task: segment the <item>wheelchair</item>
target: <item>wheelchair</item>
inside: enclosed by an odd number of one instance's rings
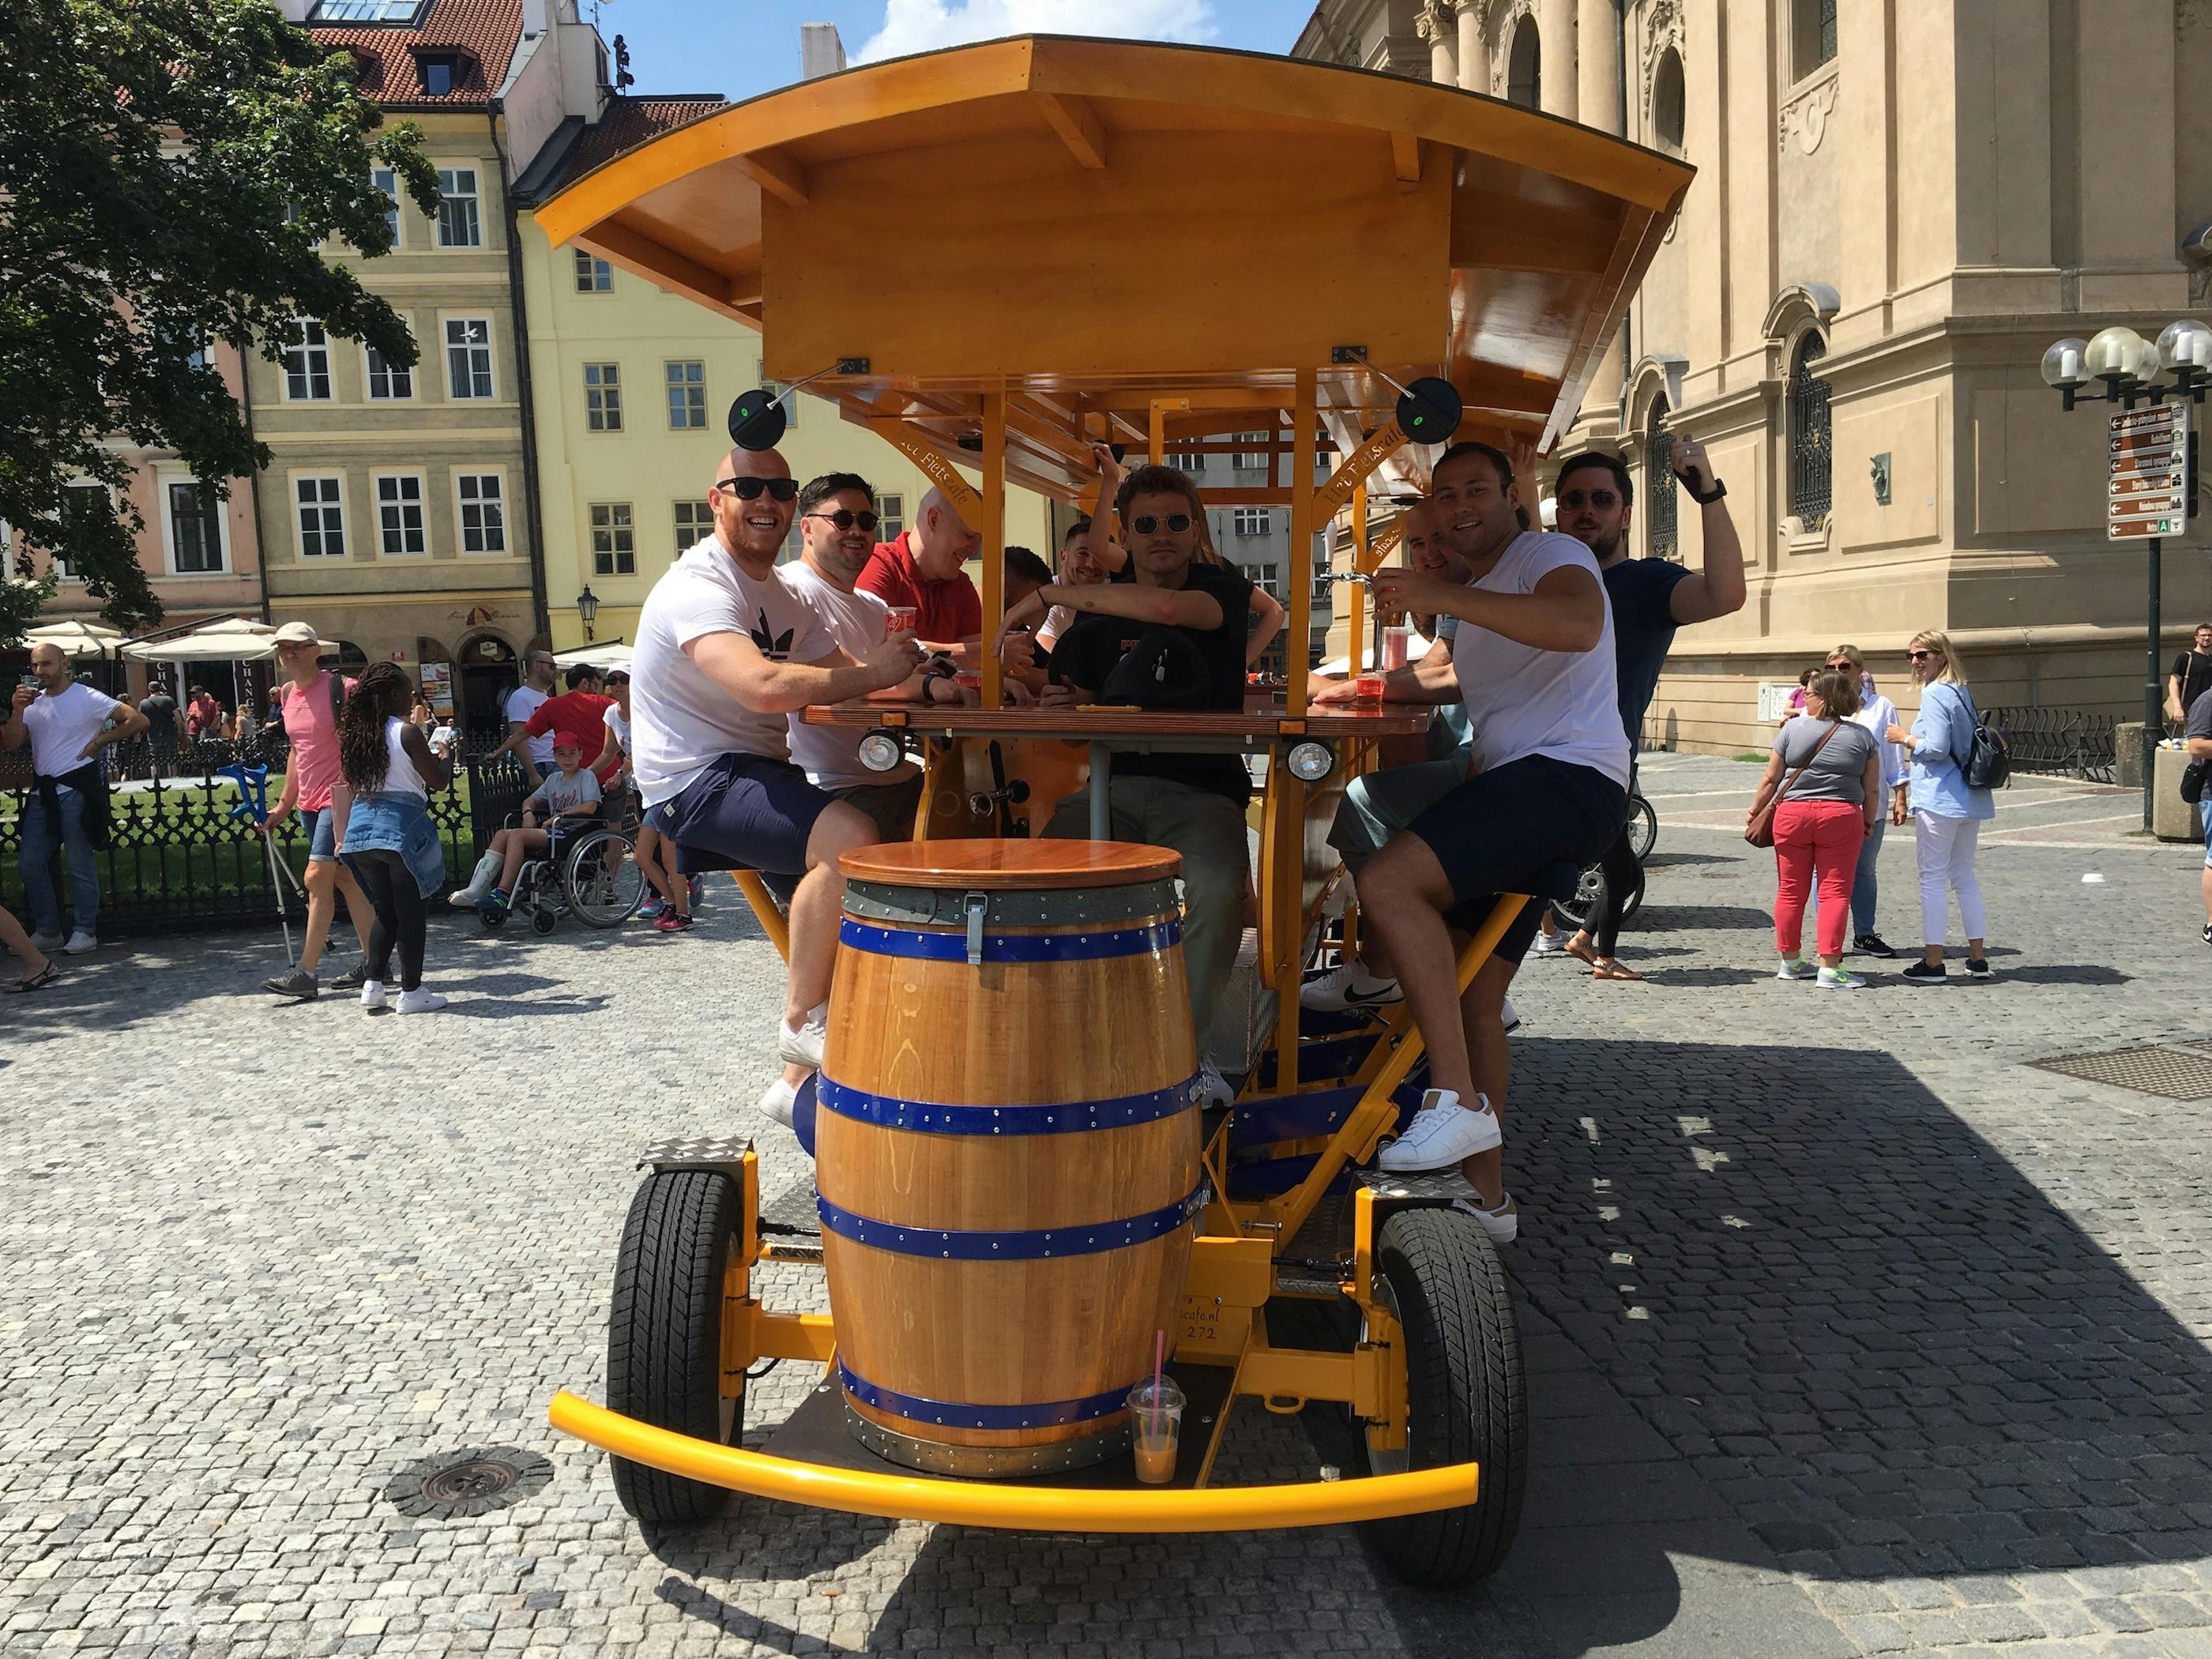
[[[650,889],[635,855],[636,823],[626,812],[618,819],[595,818],[548,825],[552,838],[547,849],[527,859],[518,873],[507,907],[482,906],[478,913],[486,932],[501,932],[513,915],[526,916],[534,933],[542,937],[554,933],[562,916],[572,915],[589,927],[604,929],[619,927],[637,913]],[[520,814],[508,816],[506,827],[520,828]]]

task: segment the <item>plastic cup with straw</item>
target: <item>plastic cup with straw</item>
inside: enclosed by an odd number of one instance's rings
[[[1127,1401],[1132,1414],[1132,1434],[1135,1466],[1139,1480],[1147,1484],[1167,1484],[1175,1480],[1181,1419],[1187,1402],[1182,1389],[1164,1376],[1164,1330],[1156,1331],[1154,1369],[1152,1376],[1132,1389]]]

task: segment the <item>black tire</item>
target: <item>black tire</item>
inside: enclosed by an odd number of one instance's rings
[[[478,907],[478,913],[482,927],[487,933],[497,933],[504,927],[509,914],[507,908],[495,904]]]
[[[628,834],[605,827],[586,835],[564,861],[563,876],[570,911],[590,927],[605,929],[617,927],[629,920],[642,905],[648,885],[635,858],[635,840]],[[611,876],[599,869],[611,846],[621,848],[618,862]]]
[[[1549,908],[1555,921],[1561,927],[1577,931],[1590,929],[1596,915],[1596,895],[1601,875],[1599,865],[1590,865],[1581,872],[1574,896],[1568,900],[1553,900]],[[1637,913],[1645,891],[1645,876],[1639,863],[1636,879],[1622,908],[1622,920],[1626,921]]]
[[[1367,1535],[1392,1574],[1412,1584],[1448,1587],[1486,1577],[1503,1562],[1518,1529],[1527,1474],[1526,1392],[1517,1328],[1508,1285],[1488,1237],[1474,1218],[1439,1208],[1399,1212],[1386,1222],[1376,1242],[1376,1292],[1395,1308],[1404,1334],[1408,1385],[1408,1447],[1392,1455],[1370,1453],[1370,1469],[1424,1468],[1474,1460],[1480,1465],[1479,1498],[1474,1505],[1367,1523]]]
[[[559,912],[550,908],[533,908],[531,920],[533,932],[540,937],[550,936],[556,930],[559,921]]]
[[[1628,827],[1633,851],[1639,865],[1648,860],[1656,844],[1658,825],[1656,813],[1649,800],[1638,794],[1631,797],[1628,821]]]
[[[663,1429],[724,1445],[737,1443],[743,1429],[744,1398],[725,1398],[720,1392],[720,1339],[725,1272],[743,1202],[734,1181],[718,1172],[687,1170],[652,1173],[639,1188],[625,1222],[609,1316],[608,1395],[611,1410]],[[730,1492],[617,1458],[610,1459],[614,1485],[624,1510],[647,1525],[693,1526],[712,1519],[725,1508]]]

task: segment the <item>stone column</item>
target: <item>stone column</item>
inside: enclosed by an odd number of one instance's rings
[[[1455,87],[1459,81],[1456,57],[1456,31],[1444,0],[1428,0],[1417,17],[1417,31],[1431,50],[1431,71],[1432,82]]]
[[[1455,0],[1460,85],[1463,89],[1486,94],[1492,90],[1488,44],[1484,29],[1482,13],[1488,0]]]
[[[1623,135],[1620,121],[1620,46],[1619,19],[1613,0],[1580,0],[1577,32],[1577,118],[1583,124],[1618,137]]]
[[[1577,0],[1540,0],[1537,15],[1540,50],[1540,90],[1541,110],[1571,119],[1577,118]],[[1598,8],[1598,0],[1589,0],[1593,10]]]

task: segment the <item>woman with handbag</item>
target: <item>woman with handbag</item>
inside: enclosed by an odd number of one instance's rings
[[[1968,690],[1966,673],[1946,634],[1929,629],[1914,635],[1907,653],[1911,672],[1922,689],[1920,708],[1910,732],[1893,725],[1887,738],[1905,746],[1910,755],[1910,802],[1922,896],[1923,961],[1907,968],[1902,977],[1917,986],[1948,983],[1944,958],[1948,892],[1955,896],[1967,943],[1966,970],[1971,979],[1987,978],[1992,972],[1985,954],[1985,912],[1975,867],[1979,823],[1995,817],[1994,792],[1968,781],[1981,722]]]
[[[1775,920],[1779,980],[1815,979],[1818,988],[1853,989],[1865,982],[1842,968],[1850,896],[1861,846],[1882,805],[1879,747],[1873,734],[1850,720],[1860,706],[1857,683],[1850,675],[1825,670],[1809,682],[1803,715],[1780,730],[1747,821],[1747,840],[1774,848],[1778,870]],[[1816,936],[1817,974],[1801,960],[1804,912],[1816,879],[1820,891]]]

